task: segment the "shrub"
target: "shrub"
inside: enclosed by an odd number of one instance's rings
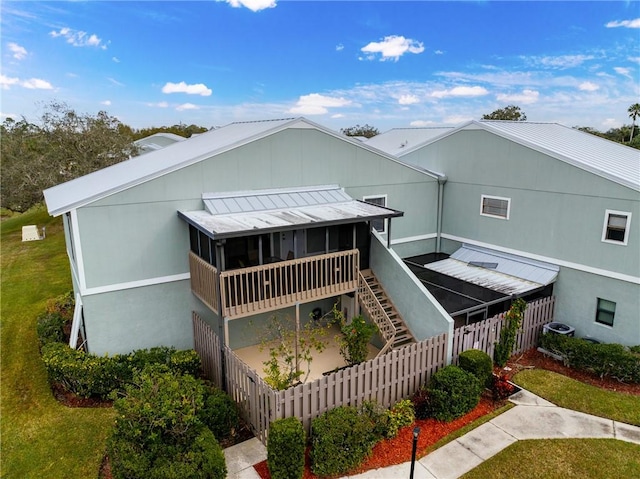
[[[312,422],[312,436],[311,467],[314,474],[321,476],[329,476],[345,473],[361,464],[371,453],[373,447],[378,439],[374,431],[374,425],[366,415],[359,412],[354,406],[342,406],[333,409],[316,418]]]
[[[291,417],[274,421],[270,426],[267,447],[267,465],[272,479],[302,479],[304,472],[305,458],[306,436],[303,426],[299,419]]]
[[[482,388],[479,380],[472,374],[454,365],[450,365],[438,371],[433,375],[429,384],[428,389],[433,415],[436,419],[444,421],[450,421],[465,414],[474,408],[478,404]]]
[[[629,348],[632,353],[636,354],[640,354],[640,345],[634,345],[636,346],[632,346]]]
[[[510,396],[515,392],[515,387],[510,383],[505,375],[501,374],[502,375],[492,375],[492,384],[491,388],[494,400],[498,401],[505,399]]]
[[[64,340],[64,328],[66,321],[59,313],[51,312],[41,314],[37,319],[37,328],[36,330],[39,342],[41,348],[47,344],[56,342],[61,344]]]
[[[385,415],[386,419],[386,424],[385,437],[390,438],[397,436],[399,429],[412,424],[415,420],[415,413],[412,401],[408,399],[397,402],[391,409],[388,409]]]
[[[415,414],[417,419],[423,420],[432,417],[432,410],[428,391],[426,387],[422,386],[413,394],[412,400],[414,407]]]
[[[468,372],[472,373],[480,382],[483,387],[491,387],[493,364],[491,357],[486,353],[477,349],[470,349],[462,352],[459,356],[459,367]]]
[[[52,383],[58,383],[68,391],[83,397],[97,396],[105,399],[114,391],[122,390],[125,384],[130,383],[136,370],[140,370],[149,364],[164,364],[177,374],[188,373],[192,375],[200,370],[200,359],[194,350],[177,351],[173,348],[162,347],[149,350],[139,350],[127,355],[105,356],[97,356],[73,349],[65,344],[57,342],[51,342],[42,347],[42,358]]]
[[[65,322],[72,322],[75,306],[74,294],[73,291],[69,291],[69,292],[49,300],[46,307],[46,313],[51,313],[60,315]]]
[[[512,353],[515,343],[516,334],[521,325],[524,317],[524,313],[527,307],[527,303],[519,297],[512,304],[505,316],[505,321],[501,330],[499,340],[494,349],[494,361],[498,366],[503,367]]]
[[[612,377],[624,382],[640,383],[640,356],[628,350],[620,344],[596,344],[565,335],[548,333],[541,336],[541,346],[553,353],[562,356],[566,365],[575,369],[587,371],[602,377]]]
[[[230,396],[220,389],[213,387],[206,387],[204,391],[204,404],[200,415],[202,420],[218,439],[222,439],[231,436],[239,425],[239,416],[236,404]]]

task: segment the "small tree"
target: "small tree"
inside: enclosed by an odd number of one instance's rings
[[[526,121],[527,119],[526,114],[521,110],[519,106],[512,105],[508,105],[507,107],[500,109],[496,110],[491,113],[483,115],[482,120],[498,120],[521,121]]]
[[[354,316],[351,321],[347,321],[343,313],[339,311],[335,303],[333,309],[334,318],[341,330],[341,335],[336,337],[340,346],[340,352],[343,357],[349,366],[355,365],[365,361],[368,355],[368,345],[373,337],[378,331],[377,325],[368,322],[361,316]]]
[[[378,129],[374,127],[367,124],[363,126],[357,125],[351,127],[343,128],[339,131],[345,135],[354,137],[359,136],[370,138],[379,134],[380,133]]]
[[[496,345],[494,352],[494,361],[498,366],[503,367],[512,353],[515,342],[516,334],[521,325],[527,305],[525,301],[518,297],[513,303],[505,316],[505,323],[501,331],[499,341]]]
[[[313,352],[320,353],[325,349],[325,344],[322,340],[326,333],[325,328],[312,321],[307,322],[300,330],[290,317],[282,318],[274,314],[269,320],[260,348],[269,348],[269,359],[263,362],[266,382],[275,389],[282,390],[289,388],[298,381],[305,382],[310,373],[310,366],[313,359]],[[307,368],[302,369],[305,363]]]

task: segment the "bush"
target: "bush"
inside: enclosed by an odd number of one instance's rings
[[[204,405],[200,415],[202,420],[218,439],[226,438],[234,434],[235,430],[239,425],[239,416],[236,404],[230,396],[220,389],[213,387],[206,387],[204,391]]]
[[[414,422],[416,417],[412,401],[407,399],[398,402],[390,409],[385,413],[386,421],[385,437],[390,438],[397,436],[399,429],[406,426],[410,425]]]
[[[42,347],[42,358],[52,383],[58,383],[68,391],[83,397],[90,397],[94,396],[106,398],[114,391],[121,391],[127,383],[132,382],[134,371],[141,370],[148,364],[163,364],[170,368],[175,374],[187,374],[195,375],[199,372],[200,358],[194,350],[178,351],[173,348],[161,347],[148,350],[139,350],[127,355],[105,356],[97,356],[73,349],[64,343],[52,342]]]
[[[414,407],[415,414],[417,419],[423,420],[432,417],[432,410],[428,391],[426,387],[422,386],[413,394],[412,400]]]
[[[566,365],[575,369],[587,371],[602,377],[611,377],[623,382],[640,383],[640,356],[627,349],[619,344],[596,344],[565,335],[548,333],[541,336],[541,346],[552,353],[562,356]]]
[[[37,319],[37,329],[36,329],[39,342],[41,348],[47,344],[52,343],[63,343],[64,339],[64,327],[66,323],[65,319],[60,314],[51,312],[41,314]]]
[[[483,387],[491,387],[493,364],[491,357],[483,351],[476,349],[471,349],[462,352],[459,356],[459,367],[468,372],[472,373],[480,382]]]
[[[46,307],[46,312],[49,313],[59,314],[63,318],[65,322],[72,322],[75,306],[74,294],[73,291],[69,291],[69,292],[49,300]]]
[[[433,415],[436,419],[444,421],[450,421],[465,414],[470,411],[478,404],[482,390],[482,386],[477,378],[472,374],[454,365],[450,365],[438,371],[433,375],[429,384],[428,389]]]
[[[637,346],[632,346],[629,348],[632,353],[636,354],[640,354],[640,345],[635,345]]]
[[[501,330],[499,339],[495,346],[494,353],[494,361],[498,366],[503,367],[512,354],[515,343],[516,334],[520,327],[524,318],[524,313],[527,307],[527,303],[522,299],[518,297],[512,304],[510,308],[505,315],[504,323]]]
[[[361,464],[371,453],[373,447],[378,439],[374,431],[375,425],[366,414],[360,413],[355,407],[347,406],[342,406],[333,409],[316,418],[312,422],[312,437],[311,464],[312,472],[319,476],[329,476],[345,473]]]
[[[298,418],[291,417],[274,421],[270,426],[267,447],[267,465],[272,479],[302,479],[304,472],[306,440],[306,435],[302,424]]]

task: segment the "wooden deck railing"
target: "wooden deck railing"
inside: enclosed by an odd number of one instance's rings
[[[359,272],[360,282],[359,280],[358,298],[359,302],[365,309],[369,317],[377,326],[385,344],[378,354],[378,356],[386,353],[391,347],[396,335],[396,329],[393,323],[389,317],[386,311],[379,301],[364,277]]]
[[[210,308],[218,314],[219,308],[217,292],[218,272],[216,268],[190,251],[189,254],[190,278],[192,292]]]
[[[294,305],[299,302],[303,303],[339,295],[358,290],[359,251],[355,249],[341,252],[332,253],[228,271],[219,273],[222,302],[222,315],[232,319],[275,310]]]

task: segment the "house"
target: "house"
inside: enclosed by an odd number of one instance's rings
[[[44,191],[50,214],[63,217],[77,307],[73,325],[90,353],[113,354],[160,345],[193,348],[192,312],[198,313],[234,350],[260,341],[256,331],[274,314],[288,315],[306,321],[314,311],[328,312],[337,301],[352,314],[368,295],[362,273],[369,271],[387,288],[397,310],[395,326],[385,311],[374,313],[383,329],[382,350],[402,339],[421,340],[453,329],[453,321],[389,246],[391,239],[409,244],[432,235],[436,227],[439,176],[302,118],[268,121],[236,123],[167,146]]]
[[[376,138],[377,143],[404,162],[446,175],[442,196],[441,253],[452,254],[449,259],[426,266],[477,283],[487,281],[486,276],[500,262],[510,274],[536,263],[540,269],[528,273],[528,279],[556,277],[550,285],[556,298],[555,320],[573,327],[577,336],[629,345],[640,344],[640,151],[559,124],[498,121],[472,121],[434,136],[433,129],[413,131],[412,141],[403,144],[404,133],[392,130]],[[469,262],[484,263],[484,268],[468,266]],[[523,264],[506,265],[515,258]]]
[[[385,133],[367,141],[354,140],[303,118],[231,124],[173,144],[44,191],[50,214],[63,217],[77,307],[73,325],[89,352],[114,354],[159,345],[193,348],[192,311],[198,314],[232,350],[258,343],[260,329],[274,313],[306,321],[338,303],[350,315],[359,308],[381,327],[380,350],[446,333],[452,342],[453,329],[505,310],[516,296],[531,299],[552,294],[557,297],[556,320],[575,326],[577,335],[629,344],[640,344],[640,174],[638,151],[559,125],[515,122],[470,122],[457,127]],[[378,307],[370,285],[383,292],[394,308]]]

